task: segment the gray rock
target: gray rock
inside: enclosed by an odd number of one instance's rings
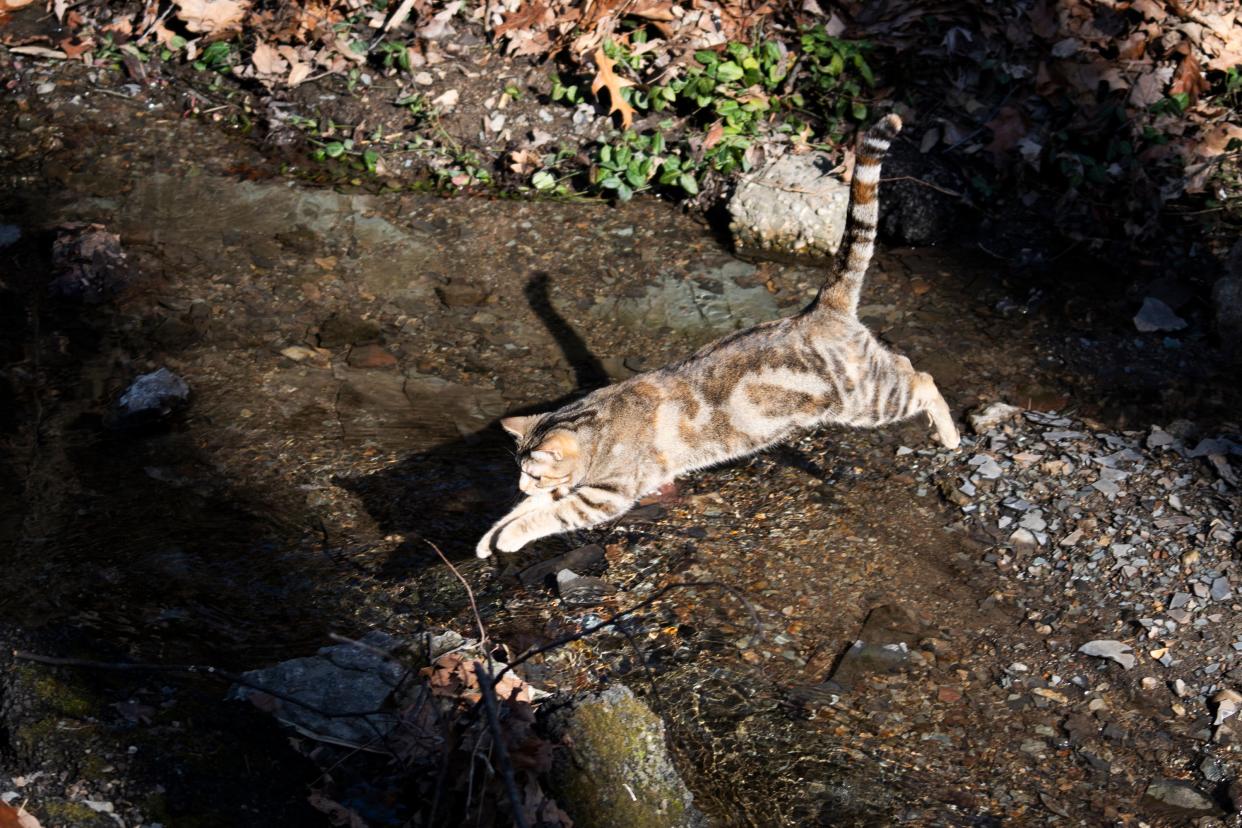
[[[1162,301],[1148,296],[1133,320],[1137,330],[1141,332],[1176,331],[1187,327],[1186,321],[1181,318],[1166,304]]]
[[[805,155],[783,155],[741,180],[728,204],[731,219],[730,226],[738,250],[745,253],[828,258],[838,251],[844,230],[850,190],[843,181],[829,174],[833,166],[827,156],[817,153]]]
[[[1092,656],[1110,659],[1122,665],[1123,668],[1129,670],[1136,664],[1136,657],[1130,653],[1132,646],[1113,640],[1093,640],[1079,647],[1078,652]]]
[[[179,376],[166,368],[161,368],[156,371],[141,375],[135,379],[117,401],[116,409],[122,421],[130,421],[136,419],[156,418],[168,415],[188,402],[190,390],[186,382]]]
[[[1218,809],[1212,799],[1189,784],[1175,780],[1157,779],[1150,782],[1143,799],[1151,804],[1158,804],[1182,815],[1215,813]]]
[[[696,828],[706,823],[693,804],[693,797],[677,773],[666,743],[663,722],[625,686],[615,686],[601,693],[587,695],[567,710],[557,711],[546,721],[553,737],[572,746],[560,754],[551,772],[552,793],[580,828]]]
[[[352,745],[365,745],[388,733],[397,723],[396,715],[379,710],[399,685],[407,668],[382,656],[374,650],[349,644],[321,647],[317,655],[285,661],[270,667],[241,674],[253,687],[233,686],[228,698],[252,701],[285,723],[317,739]],[[371,631],[360,641],[377,650],[392,651],[400,644],[398,640],[380,631]],[[277,691],[301,704],[265,694],[264,690]]]

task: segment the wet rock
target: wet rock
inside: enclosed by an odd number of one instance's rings
[[[742,178],[729,202],[730,226],[738,251],[746,253],[828,258],[837,252],[843,235],[849,198],[849,188],[844,182],[830,174],[833,166],[827,156],[818,153],[803,155],[785,154],[751,175]]]
[[[378,369],[395,368],[398,363],[397,357],[379,345],[369,344],[352,348],[347,361],[351,367],[363,369]]]
[[[903,608],[895,605],[883,605],[872,610],[865,621],[858,638],[843,655],[831,677],[832,681],[847,689],[853,689],[860,680],[871,674],[902,672],[924,662],[924,658],[911,649],[912,645],[935,633]]]
[[[562,570],[570,569],[578,571],[600,571],[606,566],[604,549],[595,543],[577,548],[566,553],[534,564],[522,570],[518,575],[519,582],[528,587],[541,586],[552,576]]]
[[[606,296],[589,311],[596,318],[613,320],[648,335],[661,327],[694,334],[704,340],[735,330],[779,317],[782,313],[772,295],[764,286],[744,287],[736,280],[755,271],[755,267],[733,259],[724,266],[695,274],[703,278],[686,279],[673,274],[663,274],[656,284],[647,286],[636,296]],[[714,282],[717,290],[708,290],[704,285]]]
[[[1187,327],[1186,321],[1181,318],[1166,304],[1162,301],[1151,297],[1147,297],[1133,320],[1137,331],[1144,332],[1177,331]]]
[[[300,225],[292,229],[275,233],[275,238],[282,246],[294,253],[303,256],[313,255],[319,249],[319,238],[311,228]]]
[[[1163,816],[1185,818],[1219,813],[1218,809],[1213,800],[1208,796],[1187,783],[1175,780],[1158,779],[1152,781],[1147,787],[1143,801],[1145,805],[1152,806]]]
[[[383,632],[373,630],[360,640],[372,649],[346,644],[324,647],[314,656],[289,660],[267,668],[241,674],[253,687],[233,686],[228,698],[250,701],[287,724],[316,738],[352,745],[366,745],[388,733],[397,723],[395,714],[379,711],[391,694],[398,688],[407,668],[384,657],[377,651],[393,651],[401,642]],[[291,698],[300,704],[268,694],[263,690],[270,690]]]
[[[118,399],[112,413],[111,423],[115,425],[129,425],[157,420],[167,416],[188,403],[190,392],[188,384],[179,376],[166,368],[161,368],[156,371],[141,375],[134,380]]]
[[[609,595],[615,592],[615,588],[602,579],[591,576],[581,576],[568,569],[561,569],[556,576],[558,593],[561,599],[565,604],[573,606],[591,606],[600,604]]]
[[[487,293],[482,287],[467,281],[454,279],[448,283],[437,287],[436,293],[444,305],[450,308],[481,305],[486,301]]]
[[[580,828],[687,828],[706,824],[694,806],[692,796],[676,772],[666,745],[663,722],[625,686],[615,686],[601,693],[588,695],[566,710],[555,712],[547,721],[552,734],[570,747],[558,757],[551,773],[552,792]]]
[[[54,276],[49,285],[49,292],[54,296],[90,304],[102,303],[121,292],[128,283],[129,273],[125,255],[121,247],[119,235],[110,232],[101,224],[80,225],[67,225],[60,229],[52,247],[52,265]]]
[[[318,336],[318,344],[324,348],[332,348],[348,345],[358,345],[374,343],[381,338],[380,329],[375,323],[345,314],[333,314],[321,324]]]

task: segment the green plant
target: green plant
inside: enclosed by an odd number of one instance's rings
[[[228,71],[233,63],[234,52],[231,43],[224,41],[216,41],[207,45],[191,66],[200,71],[207,70],[222,72]]]
[[[864,55],[871,47],[866,41],[847,41],[828,35],[821,24],[803,31],[801,42],[804,66],[807,76],[807,95],[811,96],[826,114],[830,112],[839,120],[847,116],[861,122],[868,117],[868,108],[863,98],[863,87],[872,88],[875,82],[874,74]],[[798,92],[794,95],[801,98],[804,93]],[[795,100],[800,108],[803,101]]]
[[[563,100],[570,104],[575,105],[582,102],[583,99],[581,90],[577,84],[564,84],[559,74],[553,74],[552,79],[552,88],[550,94],[553,101],[559,101]]]
[[[412,67],[409,49],[404,43],[386,41],[380,44],[375,51],[380,58],[384,69],[391,69],[395,68],[408,73]]]

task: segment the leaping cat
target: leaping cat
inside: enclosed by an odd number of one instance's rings
[[[860,143],[852,180],[848,221],[835,275],[822,286],[813,302],[797,315],[765,323],[723,337],[683,361],[598,390],[554,412],[502,419],[501,425],[516,437],[521,471],[519,486],[526,497],[478,541],[478,557],[518,550],[527,543],[549,535],[594,526],[623,515],[637,499],[673,481],[678,475],[748,455],[824,423],[876,427],[926,412],[944,446],[956,449],[960,439],[949,409],[929,373],[915,371],[908,359],[885,348],[856,317],[860,290],[874,250],[878,216],[877,189],[882,159],[902,126],[899,117],[890,114],[872,126]]]

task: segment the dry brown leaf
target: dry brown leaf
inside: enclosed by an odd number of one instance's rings
[[[257,40],[251,60],[256,72],[261,76],[271,77],[284,74],[288,68],[288,63],[280,54],[277,49],[264,41]]]
[[[61,51],[39,46],[28,45],[11,47],[9,51],[13,53],[34,57],[39,57],[53,59],[66,59],[67,55]]]
[[[634,81],[618,76],[614,71],[615,61],[607,57],[602,47],[596,49],[594,55],[597,71],[591,87],[592,93],[598,97],[601,88],[607,88],[610,98],[610,105],[609,114],[620,113],[623,128],[628,129],[631,125],[636,110],[622,98],[621,90],[626,87],[634,86]]]
[[[62,39],[58,44],[61,50],[63,50],[69,59],[75,59],[88,52],[94,47],[94,40],[88,37],[81,44],[74,44],[71,38]]]
[[[0,0],[0,12],[9,12],[23,7],[30,4],[34,0]]]
[[[723,120],[718,119],[710,125],[704,137],[702,144],[702,150],[706,152],[716,145],[723,138],[724,130]]]
[[[1204,77],[1199,68],[1197,59],[1192,55],[1186,55],[1182,60],[1174,76],[1170,90],[1170,95],[1184,94],[1188,96],[1190,105],[1197,103],[1201,95],[1209,89],[1210,85]]]
[[[0,801],[0,828],[42,828],[38,819],[23,807],[16,809]]]
[[[1025,116],[1019,108],[1012,106],[1004,106],[995,117],[985,125],[991,130],[993,136],[992,141],[984,148],[997,156],[1007,153],[1014,148],[1027,133],[1028,127]]]
[[[1146,108],[1165,98],[1165,89],[1173,73],[1173,68],[1169,66],[1159,67],[1141,75],[1137,78],[1130,92],[1129,103],[1137,107]]]
[[[538,0],[532,2],[525,3],[507,17],[494,30],[494,35],[500,37],[511,31],[519,31],[528,29],[538,26],[550,25],[554,20],[554,16],[550,8]]]
[[[239,28],[250,6],[248,0],[174,0],[177,9],[176,16],[186,24],[186,28],[191,32],[209,34],[219,34]]]

